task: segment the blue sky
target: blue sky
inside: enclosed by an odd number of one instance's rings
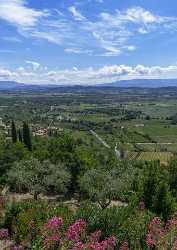
[[[12,80],[27,83],[90,84],[112,82],[122,79],[149,78],[177,78],[177,0],[128,0],[124,1],[112,0],[18,0],[0,0],[0,80]]]

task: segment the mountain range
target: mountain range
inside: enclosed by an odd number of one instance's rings
[[[95,87],[110,87],[129,88],[135,87],[142,88],[152,88],[171,87],[177,87],[177,79],[136,79],[132,80],[121,80],[116,82],[103,84],[95,85]],[[0,90],[15,90],[26,89],[24,90],[31,89],[38,89],[42,88],[43,89],[48,88],[67,87],[72,86],[70,85],[58,85],[56,84],[40,85],[19,83],[14,81],[0,81]]]

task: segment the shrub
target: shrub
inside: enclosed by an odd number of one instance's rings
[[[43,225],[46,220],[46,219],[50,218],[54,216],[61,216],[65,221],[65,225],[68,226],[72,221],[73,217],[72,213],[67,207],[60,204],[54,205],[51,204],[43,201],[28,201],[24,202],[18,202],[20,203],[15,202],[8,204],[6,210],[3,226],[4,228],[8,228],[13,237],[17,242],[26,241],[32,241],[38,237],[40,227]]]
[[[59,217],[54,217],[50,219],[44,225],[41,231],[42,241],[42,248],[47,250],[58,249],[68,250],[69,249],[77,250],[82,249],[89,250],[93,249],[94,250],[100,249],[98,250],[113,250],[116,244],[116,238],[113,236],[107,238],[103,240],[100,239],[101,235],[101,231],[96,231],[90,235],[88,234],[86,229],[87,225],[85,221],[81,219],[76,220],[73,224],[68,227],[64,233],[62,229],[63,225],[63,219]]]
[[[137,247],[139,243],[139,247],[145,247],[145,241],[144,241],[146,233],[147,226],[149,222],[152,217],[152,215],[148,210],[144,209],[144,204],[140,203],[141,204],[137,208],[136,203],[131,203],[126,207],[117,207],[107,208],[103,210],[95,205],[87,202],[82,204],[82,205],[78,210],[76,214],[76,218],[80,218],[84,219],[87,223],[89,232],[92,232],[98,229],[102,231],[103,238],[111,235],[115,235],[117,239],[120,248],[121,244],[128,241],[129,245],[132,249],[141,249]]]
[[[176,237],[177,233],[177,216],[174,216],[174,217],[168,220],[167,221],[165,224],[162,222],[160,218],[156,217],[152,219],[148,226],[148,231],[146,237],[146,242],[149,249],[155,249],[159,250],[162,249],[173,250],[177,249],[177,241]]]

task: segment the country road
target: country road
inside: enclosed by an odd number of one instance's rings
[[[111,147],[98,135],[95,131],[91,130],[90,131],[103,145],[103,146],[110,149]]]
[[[95,131],[91,130],[90,131],[92,134],[93,135],[99,140],[97,141],[100,141],[103,146],[109,149],[111,149],[111,147],[98,135]],[[121,155],[120,152],[117,148],[117,142],[116,145],[114,149],[114,151],[116,155],[116,156],[119,160]]]

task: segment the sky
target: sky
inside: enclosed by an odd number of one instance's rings
[[[116,82],[120,80],[135,79],[177,78],[177,0],[113,0],[0,0],[0,81],[16,81],[29,84],[82,84],[86,85]]]

